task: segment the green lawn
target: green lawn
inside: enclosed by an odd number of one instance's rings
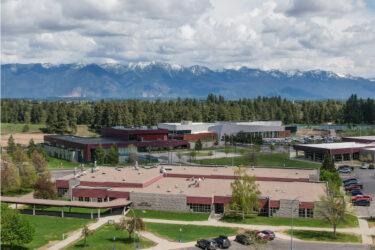
[[[32,188],[21,188],[20,190],[16,191],[9,192],[2,194],[3,196],[16,197],[22,196],[29,193],[33,192],[35,190]]]
[[[84,244],[83,238],[65,249],[115,249],[113,248],[120,249],[134,249],[135,247],[133,244],[133,239],[129,239],[128,233],[125,230],[121,231],[117,231],[113,225],[109,225],[107,224],[94,231],[93,235],[87,238],[87,243],[89,245],[85,248],[83,248],[83,242]],[[141,238],[139,243],[141,248],[147,248],[151,247],[155,245],[155,243],[142,237]],[[114,242],[114,236],[116,240]],[[138,243],[136,239],[136,244]]]
[[[210,154],[209,152],[196,152],[196,155],[197,157],[210,156]],[[190,153],[184,153],[185,156],[190,156]],[[212,156],[213,154],[214,153],[211,154]]]
[[[62,240],[62,233],[66,234],[69,232],[77,230],[81,228],[91,221],[86,219],[68,218],[63,218],[55,217],[43,216],[21,215],[28,220],[34,225],[35,229],[35,234],[32,242],[24,246],[30,249],[35,249],[45,245],[50,241]]]
[[[156,219],[175,220],[184,221],[203,221],[208,220],[209,214],[207,213],[186,213],[174,212],[164,211],[144,210],[134,210],[136,214],[137,217],[147,218]],[[127,215],[132,217],[132,213],[130,210]]]
[[[278,218],[262,216],[250,215],[246,215],[244,222],[241,215],[225,215],[222,219],[223,222],[234,223],[246,224],[259,225],[285,226],[291,226],[291,218]],[[297,227],[311,227],[326,228],[330,228],[333,226],[324,220],[317,219],[299,218],[293,218],[293,225]],[[342,223],[338,225],[338,228],[347,228],[358,227],[358,219],[354,216],[350,216],[349,222],[344,224]]]
[[[294,160],[290,160],[287,153],[279,153],[277,154],[258,154],[258,161],[257,166],[262,166],[269,167],[267,166],[279,167],[283,167],[285,162],[285,167],[300,168],[318,168],[322,164],[309,162]],[[229,158],[206,159],[194,161],[197,163],[209,165],[211,164],[222,165],[232,165],[232,158],[228,157]],[[235,166],[242,165],[248,165],[248,164],[245,158],[241,156],[242,157],[233,157],[233,163]]]
[[[80,166],[81,165],[76,162],[67,161],[65,160],[52,157],[49,157],[49,167],[52,168],[59,168],[61,167],[61,163],[63,168],[75,168],[75,167],[79,168]],[[85,163],[85,167],[91,166],[86,164]]]
[[[181,238],[183,242],[195,241],[199,239],[219,236],[220,235],[227,235],[229,236],[237,234],[238,230],[237,228],[222,227],[206,226],[188,225],[168,224],[150,223],[146,223],[146,230],[151,232],[162,237],[172,241],[178,241],[180,236],[180,228],[182,229]]]
[[[57,212],[61,212],[61,207],[57,207],[41,206],[36,206],[36,210],[43,211]],[[91,209],[90,208],[86,208],[72,207],[71,209],[71,213],[78,213],[89,214],[91,213]],[[100,213],[102,214],[109,211],[109,209],[100,209]],[[26,206],[23,209],[32,210],[32,206],[30,205]],[[69,212],[69,208],[68,207],[64,207],[64,212]],[[96,214],[97,214],[98,209],[93,209],[94,216]]]
[[[316,231],[304,230],[293,230],[293,237],[303,240],[319,241],[338,242],[348,242],[361,243],[362,239],[360,235],[355,234],[341,233],[337,233],[337,237],[335,240],[333,237],[333,232]],[[286,233],[290,235],[291,234],[291,230],[287,230]]]
[[[23,131],[23,129],[26,124],[22,124],[6,123],[2,123],[0,124],[1,128],[1,135],[11,134],[18,133],[22,133]],[[29,132],[34,131],[40,131],[41,128],[45,128],[47,126],[44,124],[27,124],[29,127]]]

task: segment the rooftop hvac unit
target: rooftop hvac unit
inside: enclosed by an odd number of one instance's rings
[[[168,187],[167,192],[171,192],[171,189],[169,188]]]
[[[175,188],[178,188],[178,184],[175,184]]]

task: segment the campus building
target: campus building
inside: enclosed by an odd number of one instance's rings
[[[129,153],[129,145],[136,147],[138,152],[147,152],[158,149],[177,148],[187,148],[189,143],[185,140],[168,139],[168,130],[155,127],[150,128],[146,127],[130,128],[122,127],[118,127],[102,128],[100,137],[82,137],[67,135],[48,135],[44,136],[44,149],[51,156],[72,161],[70,160],[75,160],[79,162],[92,162],[95,149],[101,144],[105,150],[109,148],[114,144],[117,145],[120,157],[120,162],[125,162]]]
[[[262,135],[263,138],[276,138],[285,136],[285,127],[283,126],[281,121],[223,121],[212,123],[202,123],[200,122],[194,123],[190,121],[183,121],[180,123],[159,123],[157,128],[163,129],[167,129],[169,132],[169,134],[176,135],[183,135],[183,138],[189,140],[189,137],[191,137],[195,140],[199,139],[204,140],[208,136],[214,136],[220,140],[224,135],[236,135],[240,132],[249,133],[254,135]]]
[[[92,169],[80,170],[56,180],[57,189],[60,196],[76,201],[97,202],[110,202],[117,199],[125,199],[132,203],[133,208],[140,209],[187,212],[206,212],[223,213],[231,198],[231,185],[236,167],[212,166],[193,166],[159,165],[152,167],[96,167]],[[275,217],[290,217],[292,210],[295,217],[315,217],[313,211],[314,203],[319,201],[321,196],[325,194],[327,184],[319,181],[319,169],[311,169],[267,168],[258,167],[247,169],[248,174],[254,176],[261,192],[259,199],[261,206],[256,212]]]
[[[360,155],[366,155],[371,154],[372,150],[375,149],[375,136],[364,136],[360,137],[349,137],[343,138],[344,142],[338,143],[309,144],[302,144],[294,145],[293,147],[296,151],[297,156],[299,151],[303,151],[305,159],[316,161],[320,162],[324,160],[324,155],[327,153],[331,155],[335,161],[345,161],[358,160],[360,157]]]

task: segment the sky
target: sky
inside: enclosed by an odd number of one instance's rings
[[[158,61],[186,66],[201,65],[214,69],[248,67],[266,70],[277,69],[284,71],[321,69],[338,73],[366,77],[375,77],[375,0],[187,0],[104,0],[1,0],[1,63],[50,63],[54,64],[69,63],[115,63],[124,64],[141,62]]]

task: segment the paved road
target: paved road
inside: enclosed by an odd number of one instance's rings
[[[366,246],[358,244],[341,244],[323,243],[319,243],[294,241],[293,244],[293,249],[296,250],[354,250],[352,249],[359,250],[367,250]],[[267,247],[260,249],[269,250],[275,250],[273,249],[281,250],[285,250],[290,249],[290,241],[286,240],[276,239],[269,243]],[[233,241],[232,240],[232,245],[229,249],[237,250],[241,250],[256,249],[253,247],[245,246]],[[184,249],[197,250],[200,248],[194,247]]]

